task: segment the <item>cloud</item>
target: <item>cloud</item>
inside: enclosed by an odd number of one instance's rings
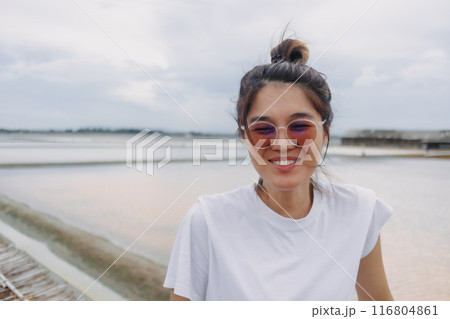
[[[149,79],[148,81],[137,81],[131,82],[123,86],[116,88],[112,90],[111,94],[120,98],[125,101],[152,108],[158,108],[161,106],[154,102],[155,94],[154,92],[155,88],[155,83]]]
[[[376,67],[374,66],[370,66],[368,67],[363,67],[361,71],[362,73],[359,77],[355,79],[354,84],[356,87],[361,86],[370,86],[389,81],[389,77],[387,75],[383,74],[380,75],[376,74]]]
[[[216,130],[234,132],[235,125],[229,115],[238,92],[239,82],[245,71],[258,64],[269,62],[270,48],[277,43],[282,29],[289,21],[297,36],[309,43],[311,64],[327,49],[314,67],[327,75],[329,83],[339,92],[338,103],[346,106],[341,110],[356,110],[363,99],[358,90],[369,96],[378,96],[382,105],[389,105],[388,92],[394,86],[400,96],[411,96],[409,107],[420,109],[418,91],[409,88],[420,86],[420,92],[433,95],[434,103],[448,101],[449,93],[439,88],[448,83],[450,42],[442,40],[449,38],[450,22],[447,16],[450,4],[446,2],[401,1],[378,2],[356,23],[338,39],[349,26],[373,1],[348,0],[344,1],[243,1],[234,0],[225,2],[144,0],[116,1],[111,0],[79,1],[108,34],[72,1],[43,0],[38,2],[17,0],[3,3],[0,13],[0,80],[3,86],[0,107],[1,123],[22,123],[19,113],[7,113],[7,109],[25,110],[46,108],[38,122],[28,121],[28,126],[63,125],[79,126],[96,125],[158,125],[160,129],[182,127],[187,130]],[[203,124],[200,128],[136,66],[136,60],[189,112]],[[88,110],[94,107],[104,115],[94,118]],[[72,122],[59,121],[62,111]],[[382,120],[382,115],[373,114],[372,121]],[[86,110],[77,114],[70,107]],[[358,113],[349,113],[358,123]],[[351,127],[353,121],[347,121],[344,126]],[[113,39],[127,51],[122,51]],[[57,90],[59,99],[53,98]]]
[[[440,49],[436,49],[434,50],[429,50],[418,56],[416,62],[409,65],[404,68],[399,72],[400,80],[403,83],[407,85],[418,84],[422,86],[426,86],[431,84],[440,86],[444,85],[448,86],[450,82],[449,72],[450,70],[450,66],[446,52]]]

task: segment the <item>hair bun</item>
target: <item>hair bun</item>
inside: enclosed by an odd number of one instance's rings
[[[290,39],[286,39],[279,44],[271,50],[271,62],[276,63],[282,61],[286,61],[292,63],[297,63],[304,64],[308,61],[309,55],[309,50],[305,43],[298,40]]]

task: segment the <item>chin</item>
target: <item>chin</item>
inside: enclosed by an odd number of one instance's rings
[[[262,176],[263,180],[263,186],[265,182],[265,184],[277,189],[280,190],[289,191],[297,188],[305,184],[305,183],[309,183],[310,177],[311,176],[300,176],[302,177],[294,176],[284,177],[280,176],[272,177],[267,177]]]

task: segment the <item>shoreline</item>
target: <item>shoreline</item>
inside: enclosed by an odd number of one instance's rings
[[[450,150],[429,150],[414,148],[404,148],[382,147],[366,146],[344,145],[334,146],[330,145],[326,154],[330,156],[359,157],[363,157],[401,158],[433,158],[450,159]]]
[[[346,146],[330,146],[327,151],[327,156],[334,157],[365,158],[422,158],[445,159],[450,159],[450,150],[431,150],[408,148],[367,147],[359,146]],[[126,165],[126,160],[91,160],[89,161],[65,162],[24,162],[0,163],[0,169],[17,168],[33,168],[45,167],[84,166],[111,165]],[[192,161],[192,158],[173,158],[169,161],[172,163],[180,163]],[[229,161],[228,156],[221,159],[207,160],[216,162]],[[246,159],[246,156],[237,156],[235,160],[242,160]],[[162,160],[155,157],[155,161]]]
[[[70,281],[76,282],[75,287],[79,290],[84,290],[82,282],[89,285],[97,278],[122,254],[124,250],[103,238],[94,235],[66,224],[56,218],[34,210],[25,205],[0,194],[0,227],[4,223],[8,227],[2,227],[1,233],[8,232],[12,238],[5,236],[20,248],[31,255],[39,262],[73,285]],[[98,286],[89,294],[91,299],[104,298],[118,300],[168,300],[170,291],[162,286],[166,269],[167,268],[135,253],[126,252],[102,277],[93,287]]]

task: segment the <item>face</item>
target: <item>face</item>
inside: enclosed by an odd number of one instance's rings
[[[257,94],[248,114],[247,121],[249,126],[256,121],[262,121],[269,122],[278,128],[278,136],[272,145],[263,149],[258,149],[246,142],[255,169],[264,180],[264,185],[281,190],[291,190],[309,183],[310,178],[321,159],[320,153],[327,138],[322,125],[318,124],[323,119],[314,108],[312,103],[302,89],[295,85],[290,88],[288,84],[272,83],[263,87]],[[294,120],[305,119],[313,121],[317,126],[317,133],[314,139],[307,143],[308,147],[297,147],[288,138],[287,126]],[[244,138],[248,139],[247,132]]]

